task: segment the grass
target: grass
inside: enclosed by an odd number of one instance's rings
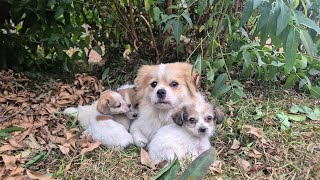
[[[279,120],[275,117],[278,112],[288,112],[289,107],[293,104],[302,104],[311,107],[318,106],[319,102],[304,94],[298,94],[295,92],[279,90],[275,86],[266,90],[258,89],[254,89],[247,93],[249,98],[238,102],[233,102],[227,98],[219,100],[215,103],[224,107],[226,115],[225,121],[218,129],[217,135],[211,139],[217,150],[218,161],[212,165],[205,179],[249,179],[316,179],[320,178],[320,151],[319,147],[320,131],[319,122],[315,121],[307,120],[303,122],[292,122],[292,127],[286,131],[281,130]],[[75,179],[117,179],[150,179],[155,176],[158,170],[153,170],[140,163],[140,149],[132,146],[123,151],[114,151],[101,147],[82,156],[78,152],[74,152],[70,155],[61,155],[51,156],[50,159],[56,159],[62,167],[60,169],[67,169],[64,173],[56,174],[58,178]],[[257,138],[249,133],[245,125],[250,125],[256,128],[263,128],[262,138]],[[236,138],[240,143],[239,149],[229,149]],[[246,171],[241,164],[242,159],[246,161],[250,164]],[[258,150],[258,154],[251,153]],[[57,166],[52,169],[59,169]]]

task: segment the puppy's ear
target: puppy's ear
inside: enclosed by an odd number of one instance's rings
[[[100,113],[105,114],[109,114],[111,113],[109,105],[110,104],[110,100],[106,97],[100,97],[100,99],[98,101],[97,105],[97,109]]]
[[[186,81],[187,87],[189,90],[192,96],[194,96],[198,91],[199,82],[200,78],[197,72],[193,71],[192,72],[192,73],[187,75],[186,77]]]
[[[134,82],[135,88],[137,92],[137,98],[140,99],[143,97],[144,90],[148,84],[147,84],[149,80],[148,80],[151,76],[153,70],[154,70],[152,66],[148,65],[143,65],[138,71],[137,77],[135,78]]]
[[[187,109],[184,105],[184,107],[180,109],[172,115],[172,118],[175,123],[180,126],[182,126],[187,117]]]
[[[224,118],[224,114],[220,108],[219,107],[215,107],[214,111],[215,113],[215,117],[214,117],[216,121],[217,124],[219,124],[223,122]]]

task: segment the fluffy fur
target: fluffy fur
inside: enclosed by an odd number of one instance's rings
[[[151,159],[154,164],[157,164],[163,161],[172,161],[176,155],[178,159],[182,161],[187,157],[191,156],[192,160],[194,159],[203,152],[211,147],[211,145],[209,141],[209,137],[213,135],[215,131],[215,127],[216,123],[221,123],[223,119],[223,113],[219,112],[219,113],[214,112],[211,105],[207,103],[200,102],[195,104],[185,106],[174,113],[172,117],[175,123],[163,127],[158,130],[154,137],[151,141],[148,146],[149,154]]]
[[[198,80],[198,74],[192,71],[192,65],[185,63],[167,63],[169,64],[151,65],[146,65],[141,67],[135,80],[135,84],[137,91],[137,99],[139,99],[139,118],[133,122],[130,131],[134,138],[134,142],[137,146],[144,147],[152,138],[160,127],[173,123],[171,116],[173,108],[179,105],[191,102],[195,100],[203,101],[203,98],[197,90]]]

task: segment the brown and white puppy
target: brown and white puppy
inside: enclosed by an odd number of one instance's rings
[[[153,163],[157,164],[163,161],[170,161],[174,160],[175,156],[182,162],[185,158],[191,156],[192,160],[211,147],[209,139],[215,132],[216,124],[222,123],[224,116],[220,109],[217,108],[213,109],[212,105],[208,103],[199,102],[197,103],[186,105],[176,111],[172,116],[175,124],[166,125],[158,130],[154,137],[148,145],[148,149],[150,157]]]
[[[122,97],[130,110],[124,115],[124,114],[115,115],[113,116],[115,121],[122,124],[128,131],[130,126],[130,125],[132,122],[132,120],[135,120],[138,116],[138,102],[136,98],[136,89],[134,85],[133,85],[125,84],[127,85],[123,85],[118,88],[117,91]]]
[[[205,100],[197,90],[198,82],[198,75],[193,69],[191,64],[177,62],[179,63],[172,63],[156,65],[147,65],[143,66],[139,69],[138,74],[134,82],[137,90],[137,98],[139,101],[139,118],[133,122],[130,128],[130,132],[133,136],[135,145],[142,147],[149,143],[149,142],[160,127],[173,123],[171,116],[172,112],[172,109],[181,104],[191,103],[196,100],[201,102]]]

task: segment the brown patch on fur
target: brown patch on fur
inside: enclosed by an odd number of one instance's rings
[[[108,120],[113,120],[113,116],[109,115],[100,115],[96,116],[96,118],[97,121]]]
[[[113,92],[114,91],[107,90],[103,92],[100,97],[98,101],[97,108],[98,111],[103,114],[109,114],[110,112],[110,108],[108,107],[113,106],[117,105],[116,104],[116,101],[112,94]]]
[[[218,107],[215,107],[215,111],[214,109],[215,113],[215,117],[214,118],[218,121],[215,123],[219,124],[223,122],[224,118],[224,114],[222,110]]]
[[[132,106],[136,105],[137,103],[136,93],[135,88],[129,88],[125,89],[122,89],[118,90],[118,92],[124,99],[126,96],[127,94],[130,99],[130,102]]]

